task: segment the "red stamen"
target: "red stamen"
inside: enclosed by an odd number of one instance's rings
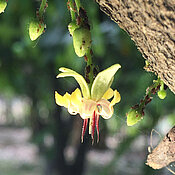
[[[82,130],[81,141],[83,144],[83,140],[85,133],[87,127],[88,119],[84,119],[83,124]]]
[[[97,144],[99,141],[99,115],[97,113],[96,118],[96,123],[97,135]]]
[[[96,115],[95,110],[92,117],[92,133],[91,131],[92,144],[94,143],[94,134],[96,122]]]

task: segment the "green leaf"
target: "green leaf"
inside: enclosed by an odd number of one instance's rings
[[[59,70],[62,72],[64,72],[59,74],[58,73],[57,78],[64,77],[74,77],[78,83],[80,85],[83,96],[84,97],[88,99],[90,98],[90,92],[87,84],[84,78],[83,77],[83,76],[72,70],[67,68],[61,67]]]
[[[120,68],[122,67],[118,64],[115,64],[101,72],[97,75],[92,85],[91,92],[91,98],[96,101],[97,101],[102,98],[102,97],[107,90],[108,90],[111,85],[115,74],[119,68]]]

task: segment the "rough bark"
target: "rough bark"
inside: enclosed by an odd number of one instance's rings
[[[150,63],[146,70],[150,71],[155,72],[164,82],[171,90],[175,94],[175,0],[96,0],[102,10],[123,29],[129,34],[131,38],[135,43],[145,59]]]
[[[159,169],[164,167],[175,161],[175,125],[166,135],[164,138],[154,150],[148,155],[147,162],[146,164],[155,169]]]

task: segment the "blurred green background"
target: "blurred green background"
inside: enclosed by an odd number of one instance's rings
[[[102,70],[116,63],[122,64],[122,68],[117,73],[112,87],[117,88],[122,97],[121,102],[115,106],[115,112],[113,117],[109,120],[100,119],[100,142],[92,146],[89,135],[85,135],[85,142],[81,145],[80,140],[82,120],[79,116],[70,116],[66,109],[60,107],[55,104],[54,95],[56,89],[61,95],[67,91],[70,93],[78,86],[76,82],[73,78],[56,79],[56,75],[59,73],[58,68],[62,66],[73,69],[84,75],[84,63],[83,59],[76,56],[73,49],[72,40],[68,32],[67,27],[70,21],[70,15],[64,0],[49,0],[47,9],[45,15],[45,22],[47,26],[46,32],[35,42],[31,42],[28,35],[28,31],[29,21],[35,17],[36,9],[40,6],[40,1],[22,0],[9,0],[5,13],[0,14],[0,174],[7,175],[107,175],[158,175],[171,174],[165,169],[156,171],[145,165],[150,139],[150,133],[153,127],[163,135],[174,125],[175,121],[174,94],[168,90],[166,100],[161,100],[155,95],[152,102],[146,107],[144,119],[135,126],[131,127],[127,127],[126,122],[126,112],[143,98],[146,89],[156,77],[151,73],[147,73],[143,68],[145,64],[143,58],[127,34],[123,31],[103,13],[99,9],[98,5],[92,0],[83,0],[82,3],[86,10],[88,15],[92,30],[92,34],[94,58],[95,64]],[[160,139],[158,135],[154,135],[153,139],[157,144]]]

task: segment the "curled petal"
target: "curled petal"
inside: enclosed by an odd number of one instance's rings
[[[57,105],[66,107],[67,109],[70,103],[70,94],[67,93],[63,96],[62,96],[57,92],[55,90],[55,100]]]
[[[99,73],[96,77],[92,85],[91,92],[91,98],[96,101],[100,100],[103,96],[105,93],[109,88],[110,87],[113,80],[113,78],[118,69],[122,67],[118,64],[116,64],[112,66]]]
[[[69,107],[68,108],[68,112],[72,115],[77,115],[75,114],[79,113],[79,108],[70,103]]]
[[[117,103],[120,102],[121,98],[120,94],[116,89],[114,92],[114,97],[111,102],[110,105],[113,106]]]
[[[102,116],[104,119],[108,119],[112,117],[113,113],[113,110],[114,112],[112,105],[111,107],[110,102],[104,99],[102,99],[98,101],[97,106],[97,114]]]
[[[112,98],[114,94],[113,90],[110,88],[105,92],[105,93],[102,98],[102,99],[106,99],[107,100]]]
[[[63,72],[76,72],[68,68],[62,67],[58,69],[60,70],[58,71]]]
[[[68,112],[73,115],[77,115],[75,114],[79,113],[80,110],[82,105],[82,98],[80,89],[77,88],[70,96],[70,104],[68,106]]]
[[[64,77],[74,77],[79,84],[80,86],[84,97],[88,99],[90,98],[90,92],[87,84],[84,78],[82,77],[84,76],[82,76],[76,72],[70,69],[66,68],[63,68],[63,67],[59,69],[61,72],[64,72],[59,74],[58,73],[57,78]]]

